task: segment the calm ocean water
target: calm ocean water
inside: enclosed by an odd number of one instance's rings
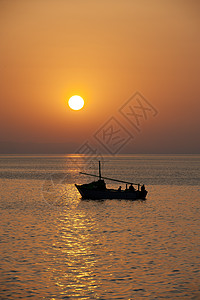
[[[104,176],[144,183],[149,193],[146,201],[107,200],[103,201],[82,201],[73,183],[88,182],[93,179],[79,174],[79,170],[97,174],[98,165],[90,157],[67,155],[65,156],[0,156],[0,199],[1,225],[0,242],[1,252],[0,275],[0,299],[107,299],[200,299],[200,244],[199,240],[200,218],[200,155],[190,155],[171,156],[163,155],[122,155],[115,157],[104,156],[102,167]],[[119,185],[108,181],[107,186],[116,187]]]

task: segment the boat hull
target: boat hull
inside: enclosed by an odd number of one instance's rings
[[[147,192],[146,190],[142,191],[134,190],[136,191],[122,190],[120,191],[112,189],[96,190],[91,190],[86,188],[81,185],[79,185],[75,184],[75,185],[82,197],[82,199],[102,200],[103,199],[117,199],[136,200],[140,200],[138,199],[145,200],[146,198]]]

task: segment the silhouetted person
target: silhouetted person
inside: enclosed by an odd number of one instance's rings
[[[132,184],[131,184],[129,188],[129,191],[135,191],[135,189]]]
[[[119,186],[118,191],[122,192],[121,191],[121,186]]]
[[[141,187],[141,191],[145,191],[145,188],[144,183]]]

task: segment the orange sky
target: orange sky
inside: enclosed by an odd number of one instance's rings
[[[45,148],[41,151],[60,153],[73,152],[86,140],[93,138],[93,134],[113,115],[136,138],[119,151],[135,153],[200,153],[200,140],[199,136],[200,120],[199,116],[200,108],[200,55],[200,14],[200,2],[195,0],[190,1],[182,0],[169,1],[119,0],[98,1],[80,0],[0,0],[0,7],[0,148],[0,153],[27,152],[26,143],[62,143],[56,146]],[[137,90],[154,106],[158,113],[155,117],[149,115],[147,120],[141,123],[140,133],[120,114],[119,109]],[[68,108],[67,101],[75,93],[85,98],[85,106],[83,110],[75,112]],[[32,152],[39,152],[38,147],[34,146]]]

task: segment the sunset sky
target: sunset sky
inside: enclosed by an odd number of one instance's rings
[[[99,1],[83,0],[0,0],[0,153],[73,153],[87,140],[103,151],[108,151],[95,136],[112,116],[133,138],[114,152],[119,153],[200,153],[200,34],[200,1],[196,0],[134,0],[103,0]],[[120,109],[137,91],[143,96],[152,109],[147,111],[146,119],[140,118],[139,130],[122,114]],[[78,111],[71,110],[67,105],[69,98],[74,95],[80,95],[85,101],[85,107]]]

